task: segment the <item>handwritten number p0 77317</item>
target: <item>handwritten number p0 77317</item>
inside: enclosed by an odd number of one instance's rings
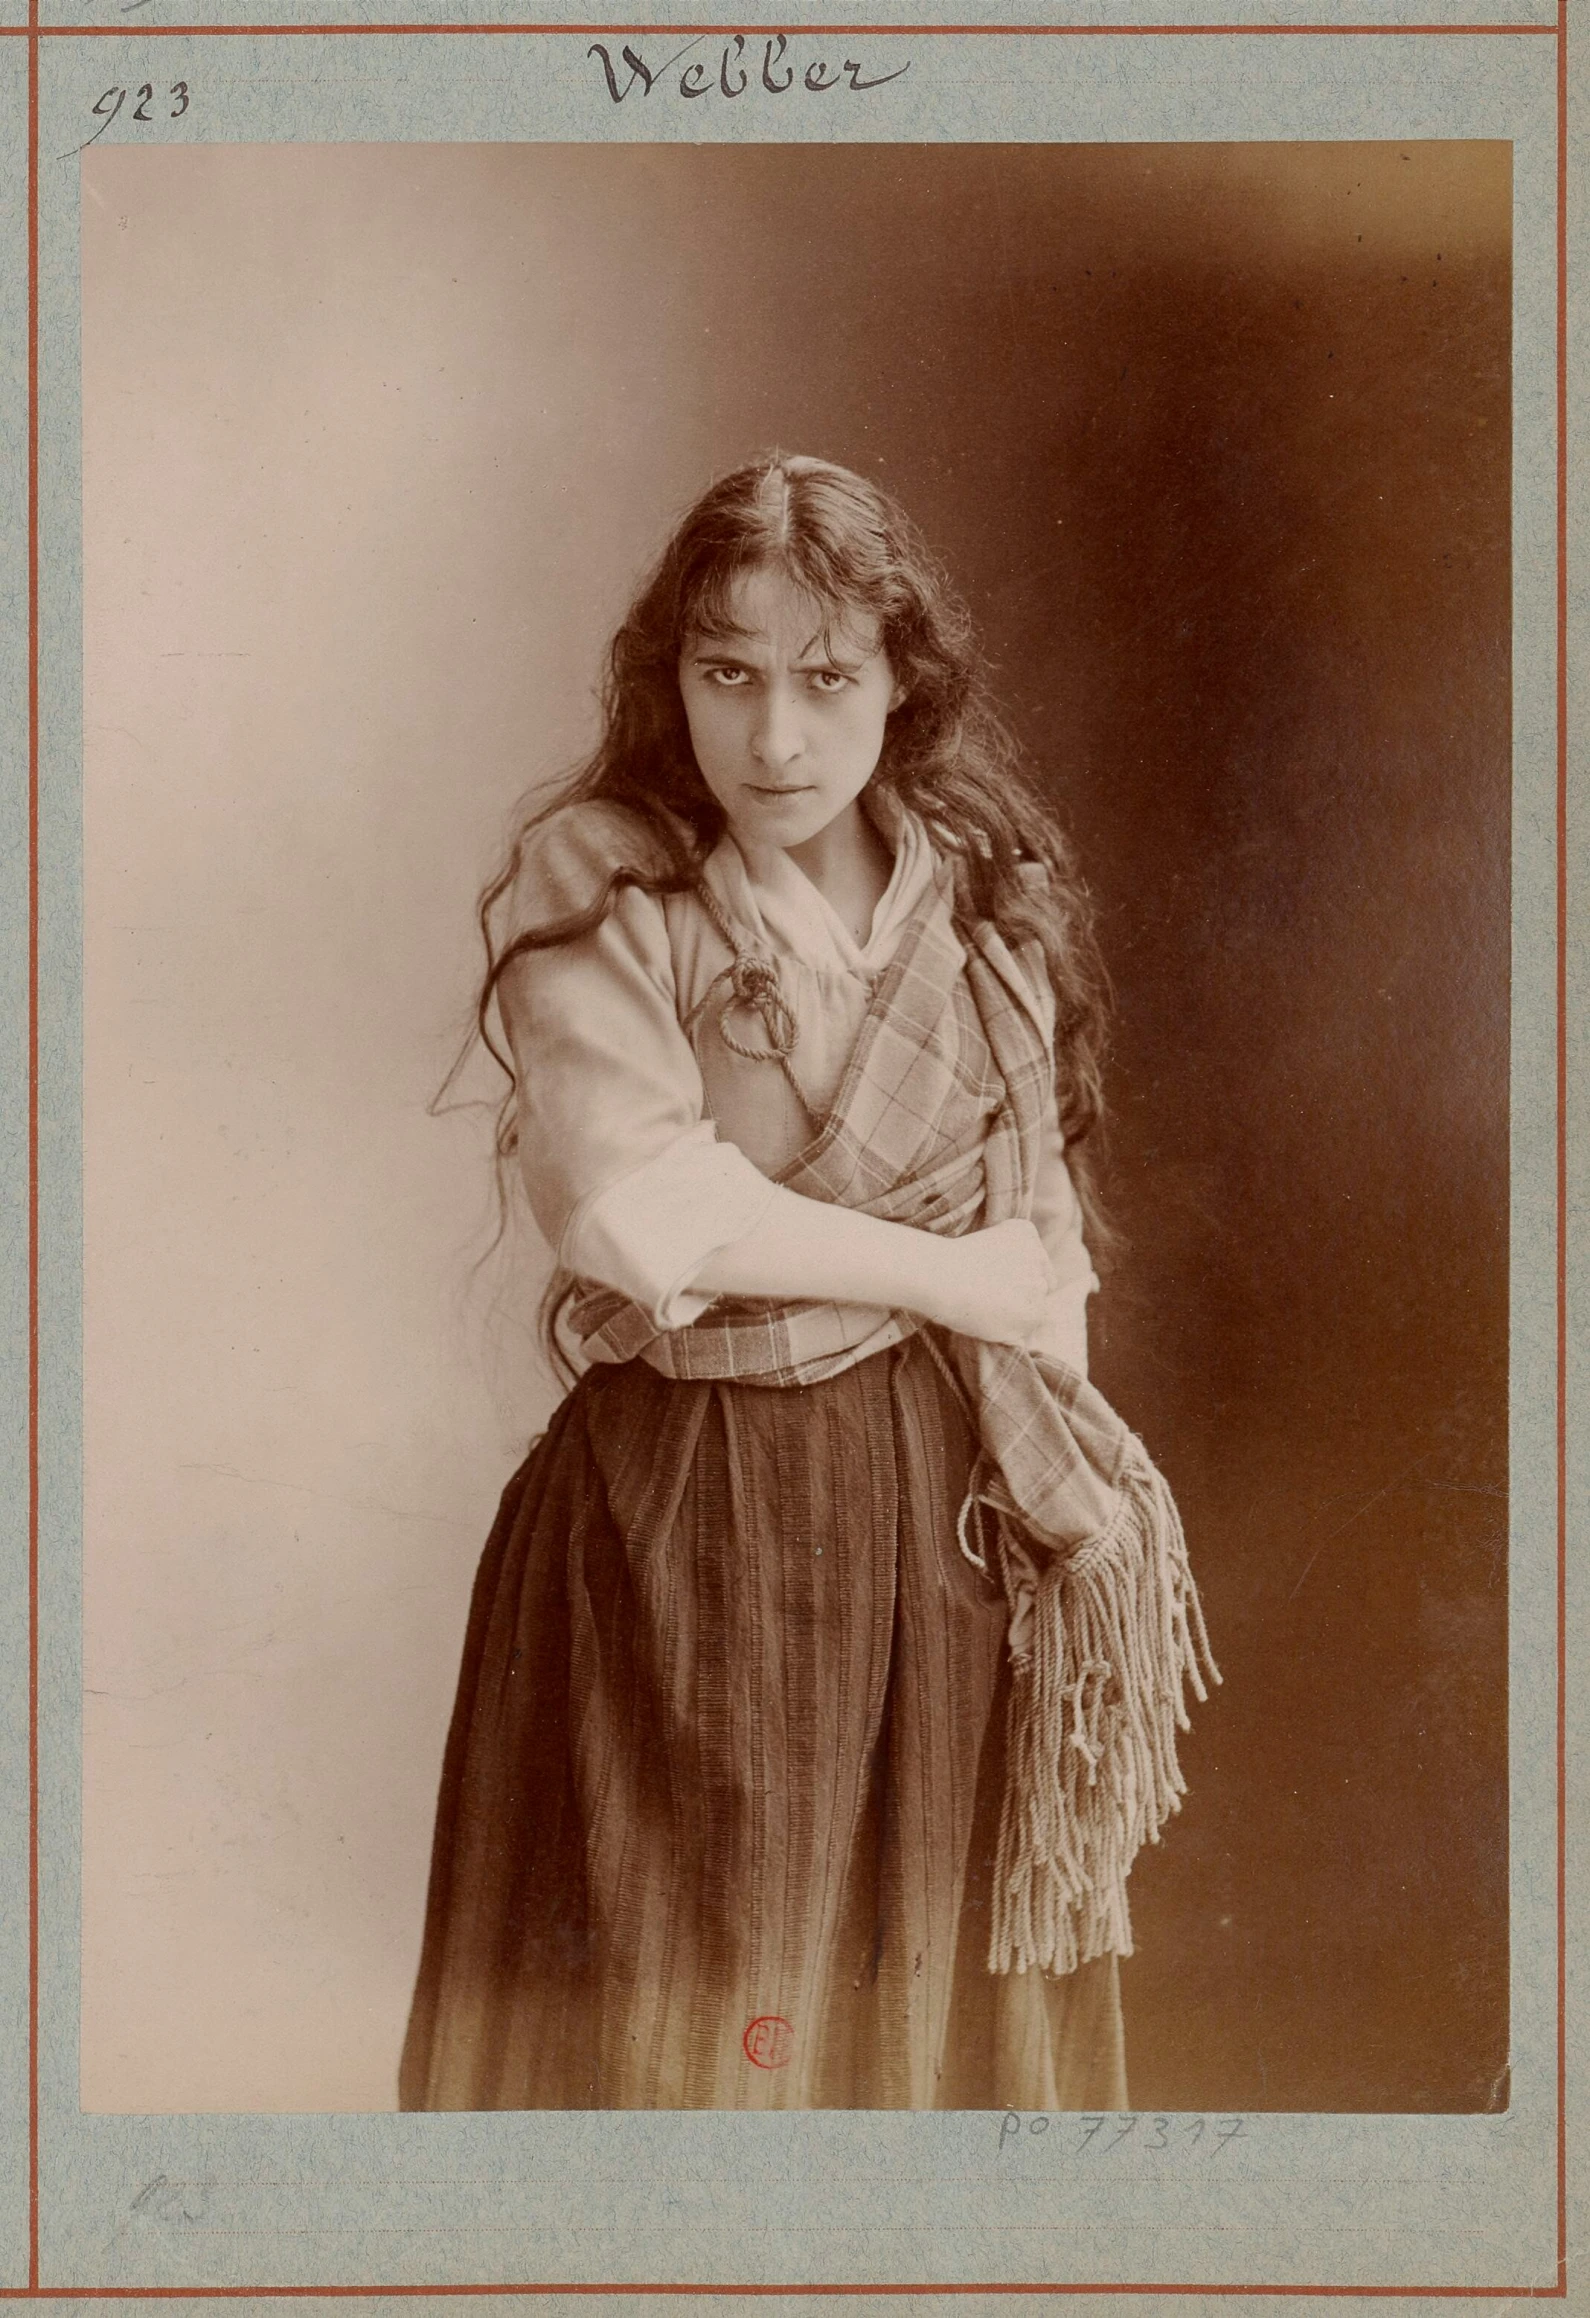
[[[1250,2139],[1247,2120],[1240,2116],[1222,2118],[1150,2116],[1135,2113],[1025,2116],[1010,2110],[999,2121],[998,2149],[1032,2147],[1041,2140],[1047,2156],[1084,2157],[1102,2162],[1135,2135],[1138,2151],[1175,2158],[1203,2145],[1206,2162],[1237,2139]]]

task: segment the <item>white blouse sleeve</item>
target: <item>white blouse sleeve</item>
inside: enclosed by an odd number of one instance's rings
[[[499,1001],[519,1080],[517,1115],[519,1160],[533,1215],[563,1269],[618,1289],[642,1306],[659,1328],[677,1328],[698,1317],[714,1299],[689,1292],[689,1283],[707,1257],[755,1229],[776,1196],[776,1188],[736,1146],[717,1142],[694,1053],[678,1019],[670,946],[661,903],[629,886],[595,930],[571,942],[519,954],[500,979]],[[652,841],[615,808],[575,804],[536,831],[514,890],[506,936],[575,915],[598,898],[617,862],[646,866]]]

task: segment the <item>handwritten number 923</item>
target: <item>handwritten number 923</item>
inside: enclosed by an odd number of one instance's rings
[[[106,90],[89,110],[101,124],[76,152],[84,150],[101,136],[121,114],[130,97],[134,100],[127,119],[145,125],[180,119],[189,110],[190,94],[186,81],[178,81],[159,93],[151,83],[141,84],[134,92],[122,87],[113,87]]]

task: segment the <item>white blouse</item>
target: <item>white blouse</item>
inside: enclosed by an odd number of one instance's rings
[[[519,1077],[518,1154],[533,1215],[563,1269],[623,1291],[665,1330],[690,1324],[714,1301],[690,1284],[710,1256],[756,1229],[775,1195],[771,1176],[802,1150],[835,1096],[875,988],[936,865],[921,823],[883,802],[877,816],[896,857],[865,942],[859,945],[819,891],[782,849],[746,850],[726,834],[705,866],[710,893],[746,948],[773,958],[797,1029],[788,1077],[775,1061],[737,1055],[717,1032],[730,949],[696,894],[654,897],[626,887],[598,928],[577,941],[518,956],[499,983],[501,1009]],[[564,807],[532,834],[510,901],[506,935],[576,914],[597,899],[617,863],[650,868],[658,850],[649,832],[621,807],[591,801]],[[1050,1260],[1054,1282],[1044,1323],[1031,1342],[1086,1370],[1085,1299],[1096,1287],[1057,1121],[1038,1168],[1033,1215]],[[733,1027],[740,1044],[757,1045],[758,1019],[739,1009]]]

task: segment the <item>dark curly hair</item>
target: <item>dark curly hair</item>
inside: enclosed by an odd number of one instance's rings
[[[658,895],[692,887],[726,823],[694,759],[676,670],[689,638],[730,625],[732,588],[742,575],[769,569],[785,576],[837,619],[858,610],[877,618],[881,648],[905,697],[890,715],[874,779],[924,821],[936,848],[954,864],[958,918],[992,922],[1009,942],[1040,945],[1056,1002],[1055,1065],[1060,1122],[1094,1241],[1104,1235],[1085,1142],[1101,1116],[1107,988],[1094,937],[1092,908],[1067,839],[1030,780],[992,703],[969,615],[908,517],[874,483],[818,458],[772,453],[717,480],[681,518],[610,644],[602,689],[602,736],[574,775],[522,817],[504,864],[482,892],[478,914],[487,960],[476,1011],[477,1034],[510,1080],[498,1117],[498,1166],[515,1151],[517,1072],[492,1031],[493,1004],[502,976],[519,955],[579,938],[599,924],[626,886]],[[650,861],[616,867],[584,912],[498,940],[496,922],[536,828],[570,803],[600,799],[623,807],[648,829]]]

